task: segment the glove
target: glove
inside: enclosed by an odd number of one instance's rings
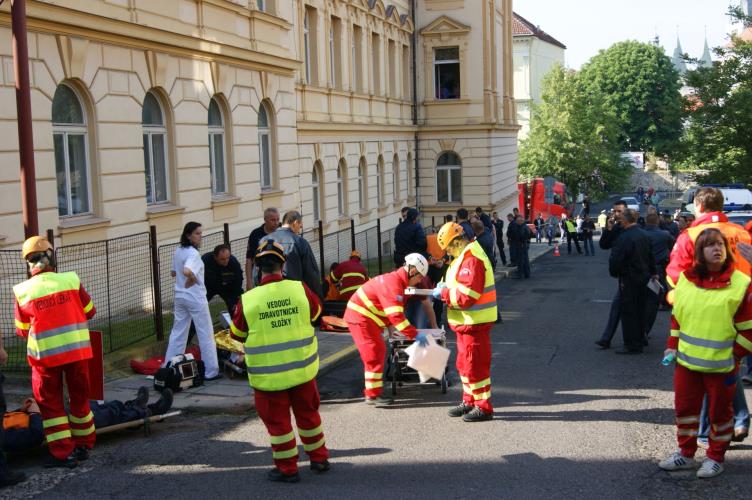
[[[425,332],[420,332],[414,337],[414,341],[415,341],[422,347],[426,347],[428,343],[428,338]]]
[[[438,282],[436,286],[432,292],[432,296],[436,299],[440,300],[441,298],[441,290],[447,287],[446,283],[442,282]]]

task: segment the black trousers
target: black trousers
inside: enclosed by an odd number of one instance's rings
[[[505,266],[507,265],[507,259],[504,248],[504,243],[502,239],[497,239],[497,246],[499,250],[499,253],[502,264]]]
[[[625,348],[631,351],[640,352],[643,350],[643,343],[646,329],[645,326],[645,313],[648,289],[646,288],[647,281],[629,281],[622,278],[620,281],[620,315],[622,326],[623,337]]]
[[[582,254],[582,252],[577,235],[577,233],[573,233],[567,232],[567,242],[568,254],[571,254],[572,250],[572,242],[574,242],[578,254]]]

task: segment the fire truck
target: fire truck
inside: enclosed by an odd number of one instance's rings
[[[565,184],[552,177],[535,178],[528,181],[518,183],[519,209],[526,221],[531,222],[540,212],[545,220],[552,215],[560,219],[563,213],[572,216],[574,208],[572,197]]]

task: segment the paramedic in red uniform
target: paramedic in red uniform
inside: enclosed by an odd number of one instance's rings
[[[485,252],[478,242],[468,240],[462,227],[455,223],[446,223],[439,231],[437,240],[442,249],[454,258],[446,274],[446,283],[438,283],[433,293],[434,298],[442,300],[447,306],[447,321],[456,334],[457,352],[456,365],[463,384],[463,402],[449,411],[451,417],[463,417],[464,421],[473,422],[493,419],[493,408],[490,401],[491,393],[490,368],[492,355],[489,333],[497,317],[497,303],[493,268]]]
[[[56,273],[53,246],[44,237],[34,236],[25,241],[22,248],[22,256],[28,262],[31,278],[14,286],[15,302],[15,322],[17,335],[27,338],[27,358],[32,369],[32,389],[41,412],[46,440],[51,457],[44,466],[74,468],[78,461],[86,460],[95,442],[95,426],[89,404],[89,377],[87,360],[92,357],[92,352],[87,321],[95,315],[94,305],[75,272]],[[68,391],[70,415],[66,411],[64,403],[64,381]]]
[[[361,262],[361,254],[356,250],[352,250],[349,260],[341,262],[334,268],[330,274],[331,281],[338,287],[340,296],[339,300],[348,301],[357,290],[368,281],[368,272]]]
[[[414,253],[406,256],[404,265],[396,270],[373,278],[357,290],[348,303],[344,318],[347,323],[364,365],[365,373],[365,400],[367,404],[380,406],[392,404],[394,399],[383,396],[383,373],[386,347],[382,334],[384,327],[389,325],[408,338],[417,340],[422,344],[428,342],[424,333],[419,334],[414,326],[405,318],[405,303],[404,292],[406,288],[417,285],[428,272],[428,261],[420,254]]]
[[[281,273],[286,259],[284,248],[272,238],[261,241],[253,262],[261,271],[260,284],[242,295],[233,315],[231,326],[231,337],[244,343],[245,357],[249,381],[254,390],[256,411],[266,427],[270,437],[275,468],[270,470],[267,477],[270,481],[291,483],[299,481],[297,444],[292,425],[290,411],[295,415],[296,427],[304,448],[310,459],[310,469],[317,473],[327,472],[330,467],[319,411],[320,398],[315,379],[319,369],[318,347],[313,324],[322,312],[320,297],[300,281],[285,279]]]

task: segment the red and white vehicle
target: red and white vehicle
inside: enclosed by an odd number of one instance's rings
[[[526,221],[531,222],[541,213],[545,220],[552,215],[560,219],[563,213],[571,218],[574,208],[572,198],[565,184],[552,177],[544,178],[535,178],[527,182],[518,182],[519,209]]]

